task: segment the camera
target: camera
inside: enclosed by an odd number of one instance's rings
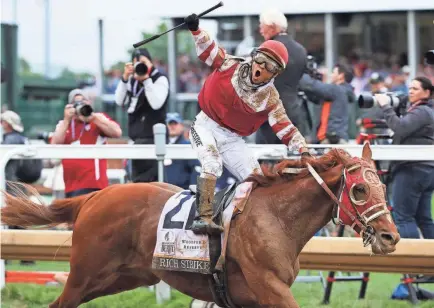
[[[37,138],[38,140],[42,140],[46,143],[49,144],[50,142],[50,138],[52,137],[53,133],[51,132],[45,132],[47,131],[43,132],[37,134]]]
[[[147,74],[148,70],[148,66],[145,63],[141,62],[137,62],[134,66],[135,73],[139,76],[143,76]]]
[[[81,116],[87,117],[91,115],[93,111],[93,108],[89,105],[81,101],[78,101],[74,103],[73,107],[75,108],[77,116],[78,115],[83,115]]]
[[[306,75],[307,74],[314,79],[322,81],[323,77],[323,74],[318,71],[316,60],[314,56],[308,55],[307,57],[307,61],[305,71]]]
[[[385,93],[389,99],[389,103],[393,108],[396,111],[406,107],[408,100],[408,96],[404,94],[400,93],[386,92],[388,93]],[[374,106],[378,106],[378,103],[375,97],[371,94],[361,94],[358,99],[358,106],[363,109],[366,109],[371,108]]]
[[[426,52],[424,56],[426,63],[426,64],[430,65],[434,65],[434,50],[430,50]]]

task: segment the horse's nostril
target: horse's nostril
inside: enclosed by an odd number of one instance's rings
[[[381,233],[381,238],[385,241],[390,242],[394,242],[394,236],[390,233]]]

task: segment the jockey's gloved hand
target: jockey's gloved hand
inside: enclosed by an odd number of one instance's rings
[[[199,26],[199,18],[196,14],[192,14],[188,16],[184,19],[184,20],[187,25],[188,29],[191,31],[197,31]]]
[[[307,148],[304,148],[302,151],[301,156],[302,158],[306,158],[308,157],[312,158],[313,157]]]

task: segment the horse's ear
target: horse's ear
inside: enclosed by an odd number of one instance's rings
[[[371,161],[372,159],[372,152],[370,146],[370,144],[367,140],[364,144],[362,154],[362,158],[368,161]]]

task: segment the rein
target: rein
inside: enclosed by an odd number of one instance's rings
[[[352,221],[359,226],[360,229],[364,231],[366,230],[366,226],[363,224],[348,210],[346,208],[342,203],[334,194],[329,188],[322,178],[319,175],[309,163],[307,163],[307,167],[309,171],[315,179],[327,193],[332,199],[339,207],[341,209],[345,212]],[[342,195],[343,190],[344,189],[340,189]],[[344,178],[344,174],[345,168],[342,175]],[[345,185],[345,182],[343,182],[343,185]]]
[[[368,223],[381,215],[389,213],[384,203],[374,205],[369,208],[360,214],[354,204],[358,205],[362,205],[367,203],[363,201],[359,201],[355,200],[351,193],[351,189],[349,190],[350,200],[352,206],[357,214],[355,216],[345,207],[341,201],[344,189],[348,189],[346,182],[346,168],[343,169],[341,179],[341,186],[339,190],[339,199],[337,198],[324,181],[309,163],[307,163],[307,167],[309,171],[315,179],[331,198],[335,202],[335,206],[338,205],[337,216],[339,225],[341,222],[339,216],[339,210],[341,210],[350,218],[353,223],[351,226],[354,230],[356,225],[360,229],[360,233],[363,239],[363,243],[365,247],[372,243],[374,239],[375,231]],[[386,208],[376,213],[370,217],[366,217],[365,214],[371,211],[371,210],[381,206]],[[361,166],[354,166],[347,170],[351,171]],[[336,223],[333,217],[333,221],[336,225]]]

